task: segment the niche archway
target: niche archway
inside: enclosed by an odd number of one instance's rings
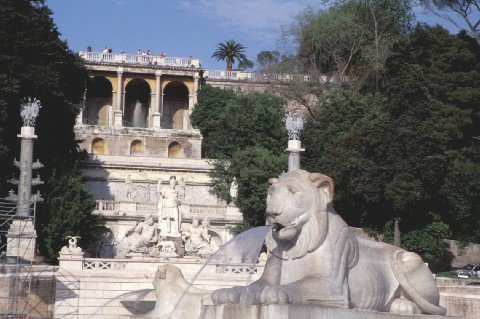
[[[184,125],[184,112],[188,112],[188,106],[189,92],[187,86],[183,82],[179,81],[173,81],[168,83],[164,89],[163,110],[163,121],[162,126],[163,128],[179,130],[183,129]]]
[[[132,155],[136,155],[143,154],[144,152],[144,144],[142,141],[138,140],[135,140],[131,142],[130,147],[130,154]]]
[[[95,138],[92,142],[91,153],[96,155],[100,155],[105,154],[105,141],[101,138]]]
[[[151,92],[150,87],[146,81],[142,79],[133,79],[127,84],[125,88],[125,93],[124,126],[131,127],[147,127],[148,112],[150,105],[150,96]]]
[[[168,158],[179,158],[183,156],[183,150],[181,146],[178,142],[173,142],[169,144],[168,149]]]
[[[99,125],[104,126],[108,125],[110,115],[109,111],[112,104],[112,84],[108,79],[102,76],[97,76],[90,79],[87,83],[85,106],[85,110],[83,114],[83,122],[86,124]]]

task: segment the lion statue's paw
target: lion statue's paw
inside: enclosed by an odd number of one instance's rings
[[[288,294],[284,288],[278,285],[274,285],[276,286],[266,286],[261,289],[257,294],[257,299],[258,303],[263,304],[282,304],[289,303],[289,298]]]
[[[220,304],[235,304],[239,303],[241,293],[241,289],[238,288],[240,287],[233,287],[231,288],[224,288],[217,290],[212,293],[212,298],[211,296],[212,301],[215,305]]]

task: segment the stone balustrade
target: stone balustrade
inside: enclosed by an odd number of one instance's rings
[[[202,62],[198,59],[179,57],[167,57],[159,55],[141,55],[121,53],[114,53],[92,52],[88,52],[82,51],[78,53],[84,60],[92,62],[121,63],[151,65],[166,66],[189,67],[200,68]]]
[[[203,75],[205,79],[220,80],[246,81],[257,82],[265,82],[274,81],[283,82],[281,81],[287,82],[296,80],[297,81],[307,81],[311,79],[308,75],[296,74],[285,74],[267,73],[257,72],[237,71],[215,70],[205,70]],[[327,81],[327,76],[322,76],[318,81]]]

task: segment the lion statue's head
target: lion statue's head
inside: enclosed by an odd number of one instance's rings
[[[334,190],[333,180],[328,176],[318,173],[312,173],[302,170],[297,170],[282,175],[277,179],[269,179],[270,186],[268,191],[266,212],[267,224],[272,225],[272,230],[267,234],[266,243],[269,251],[276,256],[283,259],[294,258],[300,258],[317,249],[324,242],[328,229],[328,205],[332,202]]]

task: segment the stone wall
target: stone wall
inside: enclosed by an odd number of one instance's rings
[[[42,318],[53,318],[54,314],[55,296],[55,278],[54,274],[57,269],[55,266],[37,265],[33,266],[27,265],[1,264],[0,267],[0,314],[11,313],[20,313],[29,317],[38,319]]]
[[[81,125],[74,128],[76,138],[80,140],[79,147],[91,154],[92,150],[92,144],[93,140],[100,138],[104,140],[104,155],[131,155],[131,142],[140,140],[143,144],[143,152],[134,155],[140,158],[141,156],[168,158],[168,147],[172,142],[176,142],[180,144],[182,149],[180,154],[180,158],[201,158],[201,142],[202,138],[198,130],[187,131],[161,130],[134,128],[115,128],[92,125]]]
[[[447,249],[451,255],[450,257],[452,258],[451,263],[452,266],[461,267],[467,264],[480,264],[480,244],[475,244],[471,243],[464,247],[462,249],[457,241],[449,240],[444,240],[445,244],[446,242]]]
[[[130,318],[132,313],[129,309],[139,295],[143,295],[143,299],[151,303],[155,300],[152,283],[154,274],[158,267],[169,262],[180,268],[187,281],[192,282],[198,287],[211,290],[236,285],[245,285],[257,279],[263,268],[257,268],[246,265],[235,265],[223,266],[211,264],[204,266],[205,260],[185,259],[179,259],[167,261],[162,261],[150,259],[143,260],[119,259],[74,259],[62,259],[58,270],[55,275],[57,280],[56,289],[55,318],[70,319],[107,319]]]
[[[467,319],[480,319],[480,286],[472,286],[467,284],[474,281],[472,280],[441,278],[437,278],[437,284],[440,291],[440,304],[447,309],[447,315],[452,316],[458,316]]]
[[[131,260],[85,259],[79,259],[61,260],[60,267],[50,266],[32,266],[31,290],[28,295],[28,285],[26,280],[29,267],[25,267],[18,278],[23,278],[19,296],[19,309],[24,308],[28,299],[28,312],[31,317],[38,318],[73,318],[77,319],[96,318],[108,319],[119,318],[129,318],[131,313],[124,305],[138,297],[131,292],[145,289],[146,296],[143,300],[153,302],[152,286],[153,276],[157,268],[167,262],[155,260],[135,261]],[[212,265],[207,265],[200,275],[196,276],[199,271],[203,266],[203,260],[185,259],[173,261],[182,271],[184,275],[189,281],[195,278],[195,285],[202,288],[211,289],[236,285],[244,285],[258,278],[263,270],[262,265],[252,272],[252,266],[244,265],[232,265],[228,266]],[[437,278],[437,282],[440,292],[440,304],[448,310],[447,314],[451,316],[457,316],[468,319],[480,319],[480,286],[472,286],[466,285],[473,280],[442,278]],[[15,294],[11,284],[16,270],[14,265],[0,265],[0,314],[11,310],[13,299],[3,299]]]

